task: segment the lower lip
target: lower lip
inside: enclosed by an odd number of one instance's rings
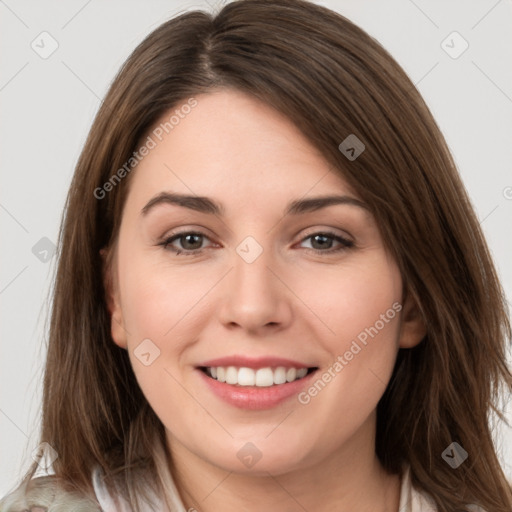
[[[201,377],[214,394],[229,404],[242,409],[253,410],[258,410],[269,409],[281,403],[287,399],[297,394],[310,383],[312,377],[316,374],[316,370],[310,373],[303,378],[289,383],[264,387],[248,386],[241,386],[233,385],[221,382],[208,376],[202,370],[197,369]]]

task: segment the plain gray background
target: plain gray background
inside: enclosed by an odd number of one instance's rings
[[[3,247],[0,280],[0,299],[2,308],[0,375],[0,496],[12,488],[21,469],[25,470],[38,440],[44,347],[45,319],[48,308],[48,291],[56,258],[51,257],[52,243],[56,242],[61,213],[74,167],[102,97],[118,69],[138,43],[157,26],[181,10],[221,7],[222,2],[143,1],[111,0],[30,1],[0,0],[0,34],[3,59],[0,65],[1,173],[0,213]],[[413,0],[334,0],[317,2],[343,14],[375,37],[405,69],[424,97],[447,140],[481,222],[509,300],[512,295],[511,235],[512,215],[512,26],[512,2],[508,0]],[[512,428],[502,425],[495,435],[506,473],[512,478]],[[52,50],[52,44],[59,47],[49,56],[39,54]],[[506,415],[512,421],[510,401]],[[470,46],[459,56],[465,42]]]

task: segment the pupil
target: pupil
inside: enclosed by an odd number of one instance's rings
[[[325,241],[329,242],[331,241],[329,237],[319,234],[321,235],[315,235],[313,238],[314,242],[315,242],[319,239],[323,239],[324,243]],[[325,244],[320,244],[320,248],[326,247],[325,246]]]
[[[192,237],[194,237],[198,238],[202,235],[189,234],[191,235],[185,235],[186,244],[185,245],[188,243],[188,239]],[[201,245],[200,241],[199,243],[199,247]],[[192,247],[192,249],[196,248],[197,247]],[[192,243],[193,245],[193,242]]]

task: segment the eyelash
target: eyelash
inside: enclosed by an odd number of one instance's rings
[[[209,239],[204,233],[192,231],[185,231],[177,233],[173,233],[162,242],[158,244],[166,250],[170,250],[177,255],[194,256],[202,252],[204,249],[185,250],[172,248],[168,248],[172,242],[188,235],[201,236],[207,239]],[[335,249],[321,250],[317,249],[305,248],[309,251],[312,251],[316,254],[331,254],[340,252],[351,248],[355,245],[353,242],[342,237],[330,231],[320,231],[311,234],[302,239],[301,242],[318,235],[322,235],[340,242],[341,246]]]

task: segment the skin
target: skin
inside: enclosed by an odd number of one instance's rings
[[[288,119],[250,96],[228,88],[196,97],[198,105],[142,160],[133,174],[112,262],[106,273],[113,342],[129,351],[133,369],[143,393],[165,427],[177,485],[186,506],[202,511],[398,511],[401,478],[385,473],[375,454],[376,406],[390,380],[398,349],[414,347],[426,333],[415,303],[402,300],[402,279],[396,264],[387,251],[372,215],[367,209],[343,203],[300,215],[282,215],[290,200],[336,194],[359,198]],[[195,367],[203,361],[228,355],[275,356],[296,359],[326,371],[360,333],[376,322],[396,302],[404,307],[308,404],[302,404],[294,397],[267,411],[241,410],[218,399],[205,385]],[[149,200],[163,191],[211,197],[225,207],[224,217],[207,214],[171,204],[159,204],[144,215],[140,213]],[[247,236],[252,236],[264,250],[254,262],[248,264],[235,250]],[[133,353],[143,339],[151,339],[161,354],[147,367]],[[249,441],[261,452],[261,458],[251,469],[242,464],[236,453]],[[328,255],[327,251],[342,246],[334,237],[319,243],[312,235],[327,230],[352,241],[354,246]],[[158,244],[174,230],[203,232],[205,237],[176,239],[166,248]],[[188,249],[203,248],[199,256],[175,255],[170,248]]]

